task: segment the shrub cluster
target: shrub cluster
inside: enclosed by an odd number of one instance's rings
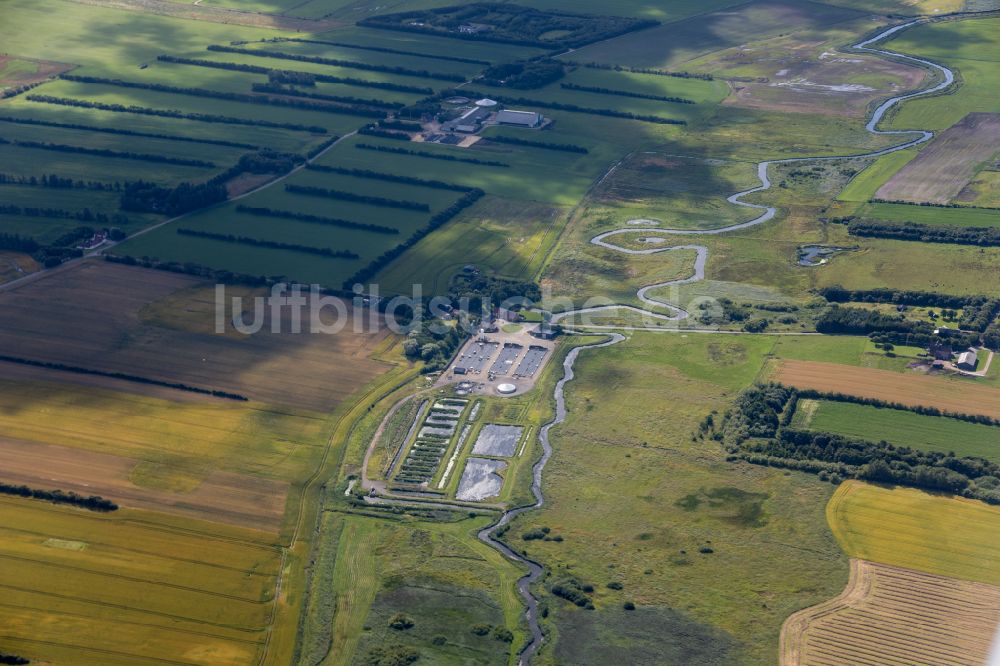
[[[81,496],[74,492],[65,492],[61,490],[48,490],[34,489],[24,485],[17,485],[0,482],[0,493],[34,499],[44,500],[57,504],[67,504],[98,512],[110,512],[118,509],[118,505],[111,501],[95,495],[87,496]],[[9,662],[13,663],[28,663],[26,662]]]
[[[343,285],[343,290],[350,290],[354,284],[363,283],[373,277],[385,266],[430,233],[448,222],[485,195],[482,190],[476,189],[467,193],[446,209],[434,215],[423,228],[414,233],[408,240],[382,254],[345,281]]]
[[[489,142],[551,150],[575,153],[580,154],[588,154],[589,150],[584,147],[572,144],[563,144],[538,141],[498,135],[486,137]]]
[[[293,83],[291,77],[309,77],[303,80],[311,80],[313,84],[296,84],[300,85],[313,85],[317,82],[338,83],[361,87],[366,87],[394,91],[428,95],[433,94],[433,90],[429,88],[388,82],[382,82],[312,73],[283,70],[241,63],[223,62],[165,55],[161,55],[156,58],[163,62],[261,74],[271,76],[272,73],[279,73],[287,79],[283,82]]]
[[[159,109],[134,105],[110,104],[44,95],[30,95],[26,98],[32,101],[56,105],[103,110],[106,111],[182,119],[210,123],[242,125],[292,130],[320,134],[327,134],[327,129],[319,126],[309,126],[298,124],[264,120],[240,118],[218,115],[198,113],[190,113],[169,109]]]
[[[380,180],[423,187],[461,192],[471,192],[474,188],[441,181],[385,173],[362,169],[338,167],[313,164],[308,164],[305,169],[321,172],[342,174],[362,178]]]
[[[266,248],[291,251],[317,255],[331,258],[350,259],[356,259],[360,256],[350,251],[286,243],[264,239],[211,232],[186,228],[177,228],[176,234],[197,237],[226,242]]]
[[[398,200],[375,196],[357,194],[352,192],[309,186],[286,184],[285,190],[292,193],[304,195],[322,197],[376,206],[426,212],[430,212],[430,206],[425,203],[402,200]]]
[[[359,143],[354,146],[359,149],[395,154],[414,156],[424,158],[466,163],[487,166],[505,168],[510,168],[509,164],[497,161],[483,160],[476,158],[459,157],[451,154],[409,149],[400,147],[372,145],[372,144]]]
[[[523,61],[496,65],[488,68],[483,72],[481,80],[484,84],[524,90],[541,88],[565,76],[565,68],[561,62],[549,58],[539,60]]]
[[[562,83],[561,88],[569,90],[624,97],[641,99],[645,99],[682,104],[696,104],[693,100],[685,98],[670,96],[665,96],[606,88],[593,86],[587,86],[570,83]]]
[[[239,47],[216,45],[209,45],[206,50],[245,55],[319,64],[406,76],[446,81],[462,82],[466,79],[462,75],[433,72],[426,70],[418,70],[395,66],[389,66],[353,61],[290,53],[278,51],[258,49],[248,49]]]
[[[90,155],[108,158],[124,159],[148,162],[207,168],[214,168],[215,164],[207,161],[194,159],[180,158],[162,155],[93,148],[63,144],[21,140],[8,140],[0,137],[0,144],[5,144],[34,149],[68,153]]]
[[[289,219],[301,222],[360,230],[390,235],[399,234],[399,230],[392,227],[313,215],[296,211],[281,210],[264,207],[252,207],[240,204],[235,209],[239,212],[256,216]]]
[[[228,196],[223,180],[214,178],[205,183],[195,184],[184,182],[172,188],[158,185],[151,182],[137,181],[127,183],[120,200],[121,209],[129,211],[150,212],[174,216],[226,200]]]
[[[61,128],[120,135],[169,140],[210,145],[214,145],[255,150],[259,147],[252,144],[242,143],[219,139],[200,138],[141,132],[114,127],[102,127],[69,123],[63,123],[30,118],[0,117],[0,121],[11,123]]]
[[[239,401],[248,401],[245,396],[234,393],[191,386],[186,384],[159,380],[125,373],[104,371],[68,365],[61,363],[40,361],[5,355],[0,355],[0,360],[29,366],[50,369],[79,374],[105,377],[149,385],[160,386],[168,388]]]

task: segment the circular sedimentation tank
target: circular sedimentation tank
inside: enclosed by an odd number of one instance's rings
[[[516,385],[508,383],[504,383],[497,386],[496,391],[500,394],[505,395],[509,395],[515,393],[517,389]]]

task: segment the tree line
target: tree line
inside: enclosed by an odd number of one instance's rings
[[[952,453],[928,452],[884,442],[873,442],[829,433],[800,430],[788,427],[799,398],[835,399],[843,396],[810,391],[800,391],[776,384],[754,385],[744,392],[725,416],[720,435],[727,448],[729,460],[743,460],[756,464],[784,467],[832,476],[836,483],[842,478],[858,478],[950,492],[996,504],[1000,502],[1000,465],[978,457],[957,457]],[[887,405],[892,403],[858,401],[862,404]]]
[[[820,295],[830,302],[842,303],[851,302],[881,303],[912,306],[962,309],[963,313],[959,319],[959,326],[963,329],[981,332],[985,331],[1000,314],[1000,299],[981,295],[961,296],[921,291],[914,291],[880,288],[865,290],[850,290],[838,285],[819,289]]]
[[[567,152],[582,154],[588,154],[589,150],[584,147],[572,144],[565,144],[537,141],[518,138],[501,135],[485,137],[489,142],[512,145]]]
[[[845,307],[835,305],[823,314],[816,323],[816,330],[821,333],[837,335],[868,335],[874,342],[899,344],[925,347],[935,343],[961,347],[971,347],[982,343],[982,338],[978,332],[951,331],[944,335],[936,335],[934,325],[929,322],[906,319],[903,315],[887,314],[868,309]]]
[[[21,215],[27,217],[40,217],[58,219],[67,219],[85,222],[126,224],[130,221],[125,216],[118,214],[109,215],[103,212],[93,212],[88,207],[77,211],[43,207],[24,207],[14,204],[0,204],[0,213],[10,215]]]
[[[650,94],[592,86],[588,86],[569,83],[561,83],[561,88],[569,90],[632,98],[653,100],[673,103],[686,104],[695,104],[694,101],[686,98],[670,96],[665,96]]]
[[[358,45],[334,41],[294,38],[276,37],[260,41],[273,43],[288,42],[303,43],[325,45],[399,55],[412,56],[430,59],[488,66],[491,62],[472,58],[435,54],[430,54],[384,47]],[[234,41],[233,45],[241,44]]]
[[[346,175],[362,178],[380,180],[423,187],[461,192],[470,192],[475,188],[441,181],[391,174],[364,169],[339,167],[313,164],[308,164],[305,168],[313,171]]]
[[[834,401],[874,407],[881,409],[889,409],[912,412],[920,415],[950,418],[976,424],[1000,427],[1000,419],[995,418],[984,415],[950,411],[931,406],[913,405],[879,399],[836,392],[828,392],[811,389],[793,389],[798,399],[808,399]]]
[[[44,95],[29,95],[27,99],[36,102],[73,107],[94,109],[106,111],[182,119],[210,123],[242,125],[282,129],[307,132],[317,134],[327,134],[326,128],[319,126],[243,118],[191,112],[191,113],[168,109],[159,109],[134,105],[110,104]]]
[[[311,186],[306,186],[291,184],[284,185],[285,191],[302,195],[322,197],[383,207],[403,209],[424,212],[430,212],[429,204],[414,201],[400,200],[368,195],[362,195],[350,192]]]
[[[71,491],[34,489],[24,485],[18,485],[0,482],[0,493],[22,497],[47,501],[57,504],[67,504],[97,512],[110,512],[115,511],[120,507],[114,502],[95,495],[83,496]],[[29,663],[25,661],[20,662],[6,662],[9,663]]]
[[[373,277],[384,267],[427,235],[451,220],[484,196],[485,192],[479,189],[474,189],[464,195],[457,201],[447,208],[432,216],[426,225],[414,233],[410,238],[371,261],[368,265],[362,268],[343,283],[343,290],[349,290],[356,284],[364,283]]]
[[[391,130],[382,128],[379,124],[369,124],[356,131],[360,135],[395,140],[408,141],[412,140],[410,135],[402,131]]]
[[[419,70],[396,66],[389,66],[345,60],[260,49],[249,49],[231,46],[215,45],[208,45],[207,50],[260,57],[264,57],[327,65],[339,67],[421,78],[455,82],[462,82],[466,79],[461,75]]]
[[[25,148],[95,156],[120,159],[205,168],[213,168],[217,166],[212,162],[203,160],[183,158],[162,155],[105,149],[92,148],[62,144],[23,140],[10,140],[0,137],[0,144],[12,145]]]
[[[317,112],[368,117],[382,117],[384,113],[375,109],[353,106],[338,106],[307,101],[234,92],[191,87],[179,87],[156,83],[126,81],[122,80],[88,76],[62,75],[64,79],[74,81],[137,89],[142,89],[203,98],[219,99],[244,103],[292,108]]]
[[[350,96],[335,95],[302,91],[295,88],[271,82],[266,83],[253,83],[251,87],[253,92],[296,97],[332,102],[359,107],[372,107],[381,109],[398,110],[406,105],[398,102],[389,102],[377,99],[369,99]],[[376,114],[357,114],[372,117],[379,117],[385,114],[380,112]]]
[[[420,132],[422,129],[422,125],[417,122],[406,121],[397,119],[384,119],[379,121],[378,125],[380,128],[393,129],[409,132]]]
[[[255,150],[260,147],[255,145],[219,139],[212,139],[142,132],[113,127],[101,127],[69,123],[64,123],[28,118],[0,117],[0,121],[12,123],[60,128],[102,133],[177,141],[222,146]]]
[[[640,68],[594,62],[584,62],[564,61],[566,65],[595,69],[644,74],[650,75],[690,79],[698,79],[708,81],[714,80],[714,77],[710,74],[695,73],[682,71],[678,72],[648,68]]]
[[[358,259],[359,255],[351,251],[328,248],[286,243],[264,239],[211,232],[186,228],[178,228],[175,233],[182,235],[209,239],[224,242],[311,254],[330,258],[345,259]]]
[[[894,239],[898,240],[969,245],[985,247],[1000,246],[1000,228],[969,227],[961,226],[937,226],[920,224],[912,222],[896,222],[862,219],[855,219],[848,222],[848,234],[856,236]]]
[[[626,119],[657,124],[678,125],[687,125],[686,121],[662,117],[653,115],[639,114],[611,109],[607,109],[584,107],[574,104],[545,101],[516,97],[492,96],[505,104],[531,106],[539,108],[544,108],[584,114]],[[467,91],[471,96],[487,96],[479,92]]]
[[[195,66],[268,75],[279,72],[285,83],[292,83],[296,85],[313,85],[317,82],[335,83],[409,93],[430,95],[434,93],[431,88],[386,82],[382,82],[297,71],[283,70],[241,63],[224,62],[165,55],[158,55],[157,60],[165,62]],[[307,81],[311,79],[312,83],[300,83],[291,79],[297,76],[300,80]]]
[[[98,376],[138,383],[163,387],[238,401],[248,401],[246,397],[239,394],[218,390],[201,388],[181,383],[164,381],[141,376],[124,373],[98,370],[69,365],[61,363],[40,361],[5,355],[0,355],[0,361],[15,363],[34,367],[38,367],[86,375]]]
[[[354,148],[393,154],[414,156],[423,158],[465,163],[487,166],[505,168],[510,168],[509,164],[503,162],[462,157],[444,153],[436,153],[428,151],[418,150],[392,146],[384,146],[362,143],[357,143]]]
[[[252,207],[239,204],[236,209],[239,212],[256,216],[289,219],[301,222],[367,231],[377,233],[393,235],[400,233],[397,228],[368,223],[364,223],[320,216],[300,212],[275,209],[264,207]]]

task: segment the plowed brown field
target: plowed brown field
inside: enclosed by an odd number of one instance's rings
[[[773,376],[775,380],[791,386],[879,399],[908,405],[936,407],[947,411],[971,414],[980,414],[1000,419],[1000,390],[977,383],[974,379],[948,378],[902,373],[823,362],[782,360]]]

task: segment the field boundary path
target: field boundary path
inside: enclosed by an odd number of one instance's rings
[[[907,149],[926,142],[934,137],[934,132],[927,130],[879,130],[877,126],[889,110],[903,101],[940,92],[953,84],[955,77],[951,69],[928,60],[885,49],[873,48],[872,45],[915,25],[926,23],[930,19],[918,19],[887,28],[851,47],[855,50],[908,61],[940,73],[945,79],[931,87],[888,98],[874,110],[865,126],[866,131],[878,136],[919,135],[909,141],[887,148],[861,154],[802,157],[758,162],[757,173],[760,185],[731,195],[726,199],[727,203],[762,211],[760,215],[749,221],[708,230],[670,229],[648,226],[631,225],[601,233],[590,239],[592,244],[611,250],[632,255],[642,255],[678,251],[695,251],[696,255],[693,274],[688,277],[646,285],[637,291],[636,296],[645,306],[669,309],[670,314],[664,314],[650,310],[616,304],[598,306],[562,312],[552,315],[552,322],[577,315],[626,309],[657,319],[676,322],[689,318],[690,313],[679,305],[650,295],[649,292],[661,288],[688,284],[704,280],[709,248],[703,245],[690,244],[644,249],[634,249],[623,247],[607,240],[615,236],[628,233],[649,233],[691,236],[719,235],[760,225],[774,218],[777,212],[777,207],[751,203],[743,200],[745,196],[769,190],[772,185],[769,175],[771,165],[877,157]],[[656,327],[629,327],[633,330],[664,330]],[[587,324],[573,324],[577,328],[596,328]]]

